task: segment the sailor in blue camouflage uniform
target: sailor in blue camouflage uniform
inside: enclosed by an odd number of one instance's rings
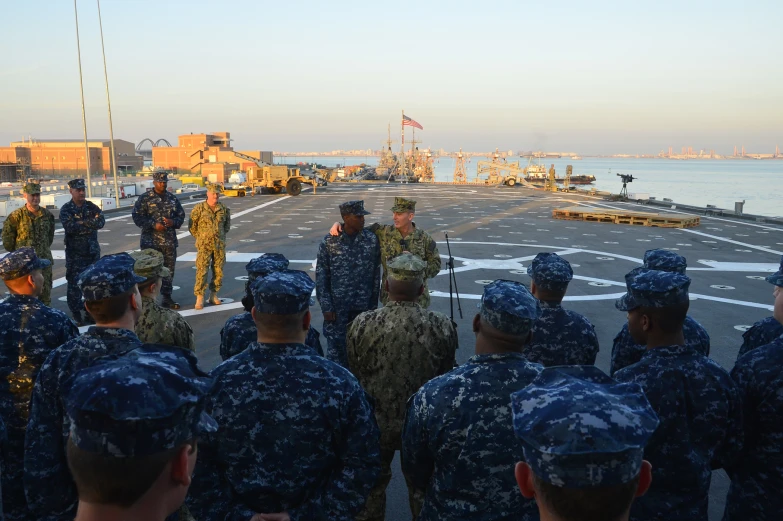
[[[613,376],[616,371],[639,361],[646,350],[645,346],[637,344],[629,334],[627,321],[614,339],[611,357],[609,374]],[[653,249],[645,252],[643,267],[648,269],[685,274],[687,266],[687,262],[685,258],[671,251],[663,249]],[[710,349],[710,336],[701,324],[688,315],[683,324],[683,330],[686,345],[693,347],[698,352],[709,357]]]
[[[769,316],[757,322],[748,330],[743,333],[743,342],[737,356],[738,360],[747,353],[756,348],[773,342],[783,335],[783,325],[773,316]],[[779,272],[783,270],[783,257],[781,257]]]
[[[409,489],[412,513],[418,521],[486,519],[516,521],[538,520],[535,502],[524,499],[519,493],[514,478],[514,463],[524,460],[521,446],[513,433],[510,394],[527,386],[544,369],[541,365],[530,362],[523,355],[526,344],[530,343],[532,326],[541,313],[538,301],[520,282],[497,280],[485,286],[479,313],[473,318],[473,330],[476,334],[475,355],[464,364],[428,382],[409,400],[402,438],[401,464]]]
[[[266,253],[251,260],[246,266],[248,280],[245,285],[245,295],[241,301],[245,311],[228,319],[220,332],[221,339],[219,350],[221,358],[225,360],[243,351],[252,343],[257,341],[257,329],[251,313],[254,303],[251,286],[254,281],[271,273],[287,269],[290,261],[283,255],[278,253]],[[317,351],[319,355],[323,356],[323,350],[320,339],[320,334],[314,327],[310,326],[304,343]]]
[[[326,234],[319,247],[316,266],[316,295],[324,317],[323,331],[327,341],[327,358],[344,366],[348,366],[346,339],[348,324],[361,313],[377,308],[380,289],[380,243],[375,233],[365,228],[365,216],[370,214],[364,207],[364,200],[343,202],[339,207],[343,221],[341,234],[334,236]]]
[[[204,412],[207,394],[212,380],[198,367],[195,355],[180,349],[161,346],[149,346],[137,349],[122,357],[113,356],[78,373],[66,391],[63,401],[70,426],[67,453],[68,462],[79,493],[78,521],[102,521],[108,519],[142,519],[150,521],[162,521],[172,513],[171,520],[183,519],[176,512],[185,499],[197,459],[197,439],[205,433],[216,431],[217,423]],[[157,468],[149,460],[162,462]]]
[[[0,382],[0,416],[5,421],[8,437],[3,454],[2,485],[3,501],[7,520],[36,519],[27,508],[22,481],[25,431],[29,416],[31,396],[35,380],[48,355],[60,345],[77,336],[78,331],[73,321],[62,312],[44,305],[38,298],[45,286],[42,270],[52,265],[49,260],[39,258],[32,247],[27,246],[10,253],[0,260],[0,274],[10,294],[0,305]]]
[[[366,393],[348,370],[322,357],[303,343],[310,321],[309,303],[314,284],[305,271],[285,270],[275,272],[253,282],[254,309],[252,313],[258,327],[258,340],[241,353],[228,359],[211,372],[215,381],[209,397],[207,410],[219,424],[218,432],[205,436],[200,442],[198,463],[188,502],[195,519],[248,521],[256,513],[287,513],[292,521],[318,520],[349,521],[361,510],[380,472],[379,430]]]
[[[185,212],[179,200],[171,193],[167,191],[167,171],[156,171],[153,175],[154,189],[146,192],[137,198],[132,213],[133,222],[142,230],[140,242],[140,249],[152,248],[164,254],[164,266],[170,271],[170,276],[163,279],[161,286],[162,306],[172,309],[179,309],[180,305],[172,300],[172,282],[174,277],[178,242],[177,231],[185,221]]]
[[[134,331],[135,325],[141,315],[141,299],[137,284],[146,280],[133,272],[134,259],[126,253],[105,256],[82,272],[78,280],[86,305],[96,322],[82,335],[65,343],[50,353],[40,371],[33,390],[30,418],[25,439],[24,484],[29,507],[35,515],[35,519],[58,520],[73,520],[78,496],[65,459],[65,445],[70,425],[63,408],[62,399],[66,383],[80,370],[100,362],[104,356],[124,354],[142,345]]]
[[[587,318],[580,314],[563,308],[561,304],[573,275],[573,271],[569,262],[555,253],[538,253],[526,270],[532,279],[531,292],[539,301],[543,313],[533,325],[533,340],[524,350],[525,357],[532,362],[540,363],[546,367],[562,365],[594,365],[599,349],[599,343],[594,327]]]
[[[619,382],[640,384],[661,422],[645,451],[645,458],[654,466],[655,478],[647,494],[635,502],[632,508],[632,519],[640,521],[707,521],[708,496],[712,471],[732,463],[743,446],[742,405],[738,388],[726,371],[717,363],[686,344],[682,326],[686,318],[689,305],[688,289],[691,280],[684,274],[637,268],[626,275],[627,293],[615,303],[619,310],[627,312],[629,331],[635,342],[648,348],[639,362],[616,372],[614,376]]]
[[[768,344],[749,351],[738,359],[731,373],[732,378],[738,385],[743,402],[743,417],[745,433],[745,442],[741,456],[726,469],[732,481],[727,498],[724,521],[771,521],[780,519],[783,512],[783,415],[783,335]],[[778,272],[767,277],[767,281],[774,285],[774,307],[773,316],[779,323],[783,323],[783,261]]]
[[[67,290],[67,303],[73,317],[79,326],[94,322],[84,308],[81,292],[77,283],[78,276],[90,265],[100,259],[100,247],[97,232],[105,226],[105,220],[102,210],[96,205],[85,198],[85,179],[72,179],[68,184],[72,199],[61,207],[59,214],[59,218],[64,230]]]
[[[640,386],[636,384],[619,384],[594,366],[548,367],[529,386],[512,395],[513,426],[522,444],[525,460],[517,463],[515,473],[521,493],[528,499],[535,498],[542,517],[554,521],[581,519],[627,521],[634,498],[644,494],[651,482],[651,464],[643,459],[644,448],[660,422]]]

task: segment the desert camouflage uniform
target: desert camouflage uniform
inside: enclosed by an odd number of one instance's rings
[[[2,487],[5,520],[37,519],[28,509],[23,486],[23,469],[25,432],[30,412],[30,402],[34,383],[41,367],[49,354],[59,346],[79,335],[74,323],[61,311],[47,307],[35,297],[22,295],[11,295],[0,303],[0,323],[4,324],[0,332],[0,375],[3,383],[0,387],[0,415],[6,423],[8,437],[3,454]]]
[[[161,294],[165,298],[171,298],[173,276],[174,278],[178,242],[176,230],[182,226],[185,218],[185,213],[178,199],[172,193],[165,191],[161,196],[152,189],[137,198],[132,213],[133,222],[142,230],[140,241],[140,249],[150,248],[160,251],[164,256],[164,266],[170,270],[170,277],[164,278],[161,287]],[[168,218],[174,221],[174,226],[163,231],[154,230],[155,223],[164,223],[164,218]]]
[[[655,478],[648,492],[633,503],[630,518],[640,521],[666,520],[675,521],[707,520],[709,490],[712,470],[731,464],[741,449],[743,441],[742,404],[737,385],[719,364],[685,345],[671,345],[646,350],[639,362],[616,372],[613,378],[622,383],[636,383],[641,386],[661,422],[647,446],[644,455],[655,470]],[[626,275],[627,294],[616,302],[616,308],[625,312],[641,307],[665,308],[687,302],[690,279],[684,274],[637,268]]]
[[[521,353],[502,353],[474,355],[463,365],[426,383],[409,401],[403,430],[401,459],[402,469],[408,483],[412,512],[418,521],[487,519],[525,521],[539,519],[535,503],[522,498],[514,478],[514,464],[524,459],[521,446],[513,431],[510,394],[527,386],[544,369],[541,365],[529,362]],[[485,286],[480,306],[481,320],[505,334],[526,337],[541,311],[537,301],[521,283],[499,280]]]
[[[590,489],[596,487],[611,487],[630,482],[638,476],[642,467],[643,449],[658,425],[658,419],[642,389],[636,384],[621,385],[593,366],[561,366],[544,369],[529,386],[513,394],[511,398],[514,430],[522,443],[525,460],[538,479],[556,486],[571,489]]]
[[[252,343],[257,341],[257,329],[250,312],[244,312],[228,319],[225,324],[220,333],[221,339],[219,350],[221,358],[224,361],[233,356],[242,352]],[[321,356],[325,355],[324,354],[320,339],[320,334],[315,328],[311,326],[308,331],[305,341],[305,345],[313,348]]]
[[[10,253],[24,246],[29,246],[33,247],[38,257],[53,262],[51,247],[54,238],[55,222],[53,214],[44,207],[40,207],[35,215],[29,211],[25,205],[15,210],[8,215],[4,223],[2,233],[3,248]],[[39,299],[47,306],[51,304],[52,277],[52,266],[41,269],[44,276],[44,287]]]
[[[180,314],[173,310],[161,307],[153,297],[142,296],[142,314],[135,328],[135,332],[142,342],[167,345],[181,347],[191,351],[195,351],[194,333],[190,325]]]
[[[756,348],[773,342],[783,335],[783,325],[777,321],[774,317],[770,316],[763,319],[757,322],[748,330],[743,333],[743,342],[740,348],[737,358],[738,360],[747,353]]]
[[[105,226],[105,218],[100,208],[90,201],[86,201],[80,208],[72,201],[68,201],[60,210],[59,217],[65,232],[64,237],[66,264],[67,300],[68,306],[75,320],[79,323],[92,322],[91,318],[84,308],[81,292],[76,282],[80,274],[89,266],[100,258],[100,247],[97,235],[97,231]]]
[[[543,312],[534,325],[532,342],[524,348],[523,353],[528,360],[535,363],[539,363],[546,367],[562,365],[594,365],[599,349],[599,344],[594,327],[584,316],[573,311],[564,309],[558,302],[539,301]]]
[[[195,296],[204,295],[207,286],[206,281],[210,267],[213,275],[208,287],[212,292],[217,292],[222,288],[223,272],[226,256],[226,235],[230,229],[230,209],[218,201],[213,208],[205,201],[196,205],[191,212],[188,227],[190,232],[196,239],[197,256],[196,261],[196,277],[194,291]]]
[[[220,426],[217,432],[201,438],[199,459],[187,503],[197,519],[208,520],[218,519],[247,520],[256,513],[288,512],[292,520],[352,520],[364,504],[368,493],[379,474],[379,431],[365,392],[348,370],[316,354],[313,349],[300,343],[273,344],[254,342],[243,352],[227,360],[212,371],[215,383],[210,393],[207,408]],[[292,316],[308,309],[314,282],[302,271],[282,270],[255,280],[251,287],[255,308],[261,313]]]
[[[381,287],[381,302],[385,305],[388,300],[388,296],[385,287],[385,283],[387,279],[387,265],[388,261],[406,251],[423,259],[428,266],[425,272],[424,291],[417,302],[425,308],[429,307],[430,297],[426,280],[435,276],[439,273],[441,266],[441,259],[435,241],[428,233],[416,227],[415,223],[411,223],[413,229],[404,239],[400,232],[392,225],[385,225],[376,223],[366,228],[376,234],[380,242],[381,256],[381,261],[383,268],[383,273]],[[415,201],[397,197],[394,205],[391,209],[392,212],[415,212]]]
[[[395,452],[401,449],[401,438],[407,400],[427,381],[452,369],[455,362],[455,354],[458,344],[456,328],[446,315],[425,309],[415,302],[389,301],[385,307],[359,315],[351,324],[348,331],[347,344],[349,366],[364,388],[374,399],[376,419],[381,432],[381,476],[369,496],[364,511],[356,518],[360,520],[383,520],[386,512],[386,498],[385,491],[392,476],[391,465]],[[423,270],[427,265],[420,259],[416,258]]]
[[[640,360],[646,351],[646,346],[636,344],[631,336],[626,322],[614,339],[610,364],[610,376],[613,376],[618,370],[636,363]],[[708,356],[710,352],[710,336],[700,323],[688,315],[683,324],[683,333],[685,340],[685,344],[704,356]]]
[[[374,232],[364,229],[352,237],[343,232],[336,236],[327,235],[320,244],[316,264],[316,295],[323,313],[334,312],[337,318],[332,321],[323,320],[323,332],[327,342],[327,358],[347,367],[346,334],[348,325],[356,316],[365,311],[376,309],[379,296],[380,274],[380,252],[379,241]]]

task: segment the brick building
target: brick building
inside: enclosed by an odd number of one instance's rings
[[[33,176],[57,176],[70,177],[83,176],[86,172],[85,149],[84,140],[75,139],[45,140],[33,140],[27,141],[12,142],[9,147],[0,147],[0,161],[5,157],[19,156],[21,153],[29,162]],[[107,175],[112,173],[110,140],[88,140],[91,175]],[[136,154],[134,143],[119,139],[115,139],[116,164],[118,172],[129,171],[140,171],[143,167],[143,157]]]
[[[187,134],[178,136],[178,147],[152,147],[152,161],[154,167],[175,171],[180,174],[197,174],[207,177],[216,182],[225,182],[233,170],[244,171],[257,163],[236,155],[233,149],[229,132],[216,132],[212,134]],[[257,151],[239,151],[240,154],[271,163],[273,158],[271,152],[263,152]]]

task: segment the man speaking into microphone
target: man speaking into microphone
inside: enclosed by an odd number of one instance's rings
[[[389,261],[404,252],[409,252],[423,259],[427,264],[424,274],[424,290],[417,303],[426,309],[430,303],[429,291],[427,287],[427,279],[436,276],[441,268],[441,259],[434,239],[426,232],[415,226],[414,219],[416,201],[399,197],[395,197],[395,205],[390,209],[393,213],[393,225],[374,223],[366,228],[371,231],[377,236],[380,242],[381,258],[383,270],[380,299],[385,306],[388,300],[388,294],[386,289],[387,267]],[[339,234],[342,229],[339,223],[335,223],[329,233],[334,236]]]

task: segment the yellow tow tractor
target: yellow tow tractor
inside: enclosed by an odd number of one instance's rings
[[[301,175],[299,168],[290,168],[284,165],[268,165],[253,157],[234,151],[235,155],[245,160],[254,162],[257,166],[248,168],[246,181],[235,190],[244,190],[252,196],[258,193],[259,188],[263,189],[272,194],[280,194],[284,188],[287,194],[293,196],[298,196],[302,190],[302,184],[311,184],[315,194],[316,186],[316,181]]]

